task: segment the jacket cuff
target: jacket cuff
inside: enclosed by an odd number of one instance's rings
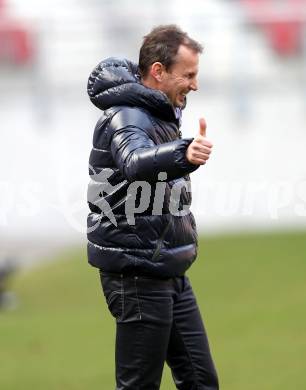
[[[181,169],[185,171],[187,172],[185,173],[190,173],[194,171],[199,168],[199,165],[196,165],[189,162],[186,157],[186,152],[188,147],[193,140],[195,138],[186,138],[179,140],[181,141],[179,146],[175,149],[174,154],[174,160],[176,165]]]

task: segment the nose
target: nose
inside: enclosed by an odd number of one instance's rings
[[[190,86],[190,90],[197,91],[198,87],[198,82],[196,78],[195,78],[191,81]]]

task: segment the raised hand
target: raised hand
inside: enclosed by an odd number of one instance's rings
[[[211,150],[213,146],[211,142],[206,138],[206,130],[207,126],[204,118],[199,118],[199,131],[195,138],[190,144],[187,149],[186,153],[186,157],[189,162],[196,165],[204,165],[210,156]]]

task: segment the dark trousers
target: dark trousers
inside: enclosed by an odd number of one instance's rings
[[[188,278],[184,276],[165,280],[149,278],[141,276],[130,276],[111,274],[100,273],[103,290],[110,311],[116,319],[116,381],[117,385],[116,390],[159,390],[165,360],[171,369],[176,388],[180,390],[219,390],[217,375],[211,355],[208,340],[198,307]]]

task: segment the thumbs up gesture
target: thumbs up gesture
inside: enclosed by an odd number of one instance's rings
[[[204,118],[200,118],[199,123],[199,131],[197,135],[187,148],[186,155],[187,160],[191,163],[197,165],[204,165],[210,156],[211,150],[213,145],[206,137],[206,126],[207,128],[206,122]]]

